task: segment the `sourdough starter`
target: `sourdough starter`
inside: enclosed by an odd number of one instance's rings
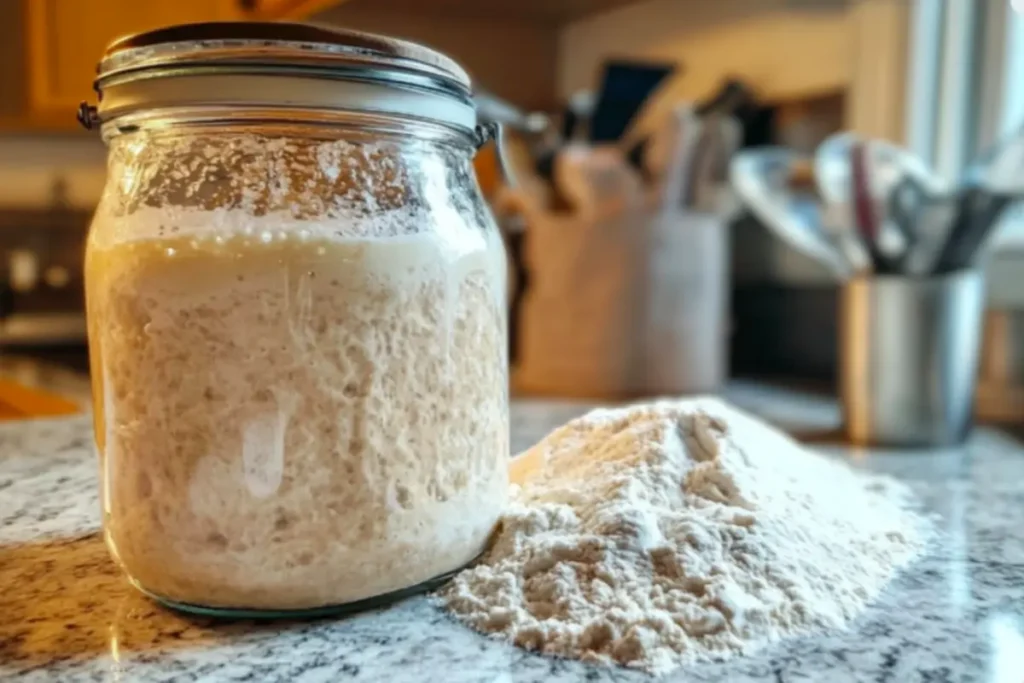
[[[169,214],[142,208],[108,233],[130,238],[92,245],[87,266],[93,369],[102,376],[95,398],[98,439],[103,465],[107,542],[135,582],[159,597],[211,606],[292,609],[347,602],[407,587],[462,566],[479,554],[505,504],[507,487],[507,389],[503,258],[483,231],[418,231],[405,225],[400,234],[342,238],[332,225],[288,225],[231,211]]]

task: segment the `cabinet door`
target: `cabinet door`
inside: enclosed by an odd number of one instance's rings
[[[106,0],[102,2],[90,2],[86,0],[23,0],[27,27],[27,70],[29,109],[33,116],[47,118],[59,113],[70,121],[70,114],[81,100],[92,99],[92,83],[97,62],[110,41],[122,35],[151,29],[170,24],[200,21],[230,20],[243,18],[243,12],[238,0],[178,0],[174,2],[135,0]]]

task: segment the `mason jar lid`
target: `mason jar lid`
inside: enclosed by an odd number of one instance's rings
[[[78,118],[87,128],[119,118],[167,108],[202,107],[277,110],[351,111],[390,114],[428,120],[473,132],[477,126],[469,76],[455,61],[432,49],[407,41],[350,30],[298,23],[208,22],[172,26],[124,37],[112,42],[100,61],[94,87],[100,99],[96,107],[83,102]]]

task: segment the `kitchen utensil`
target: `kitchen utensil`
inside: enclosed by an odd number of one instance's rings
[[[872,265],[875,272],[885,273],[892,271],[892,265],[880,248],[879,241],[880,233],[878,217],[875,212],[874,200],[866,157],[866,148],[863,142],[854,141],[849,150],[850,174],[853,215],[856,228],[871,257]]]
[[[698,138],[694,146],[691,162],[684,178],[683,194],[682,199],[683,205],[689,207],[696,207],[699,195],[706,185],[712,182],[711,175],[714,170],[710,167],[714,161],[721,143],[721,132],[718,117],[713,115],[702,119]]]
[[[712,115],[731,115],[741,106],[748,103],[752,98],[752,92],[746,84],[738,80],[731,79],[726,81],[716,93],[709,99],[697,105],[696,112],[699,116],[704,117]]]
[[[905,175],[891,191],[888,198],[886,208],[886,217],[907,242],[909,252],[917,240],[916,227],[923,209],[929,203],[930,198],[918,179],[911,175]]]
[[[792,194],[788,188],[788,179],[797,155],[784,148],[772,147],[745,150],[735,155],[730,165],[729,176],[733,188],[744,205],[767,227],[778,237],[791,246],[824,265],[838,278],[843,278],[851,274],[851,266],[823,230],[821,222],[798,210]]]
[[[700,135],[695,147],[690,171],[686,175],[683,201],[684,205],[702,211],[713,212],[721,208],[721,190],[727,181],[729,160],[739,144],[740,129],[735,119],[715,114],[703,118]]]
[[[830,137],[817,148],[813,161],[813,172],[815,184],[824,206],[825,226],[833,242],[841,253],[853,272],[860,272],[871,267],[871,259],[855,218],[851,189],[850,149],[854,139],[851,134]]]
[[[936,264],[948,237],[958,210],[958,195],[948,193],[941,195],[930,195],[917,209],[914,221],[914,241],[903,262],[902,267],[905,273],[916,276],[930,275],[936,272]]]
[[[662,64],[620,61],[613,61],[605,64],[600,88],[590,125],[589,138],[591,142],[614,142],[620,140],[631,122],[649,97],[666,78],[678,69],[677,64]]]
[[[571,96],[568,103],[563,112],[562,127],[562,144],[589,139],[590,122],[595,110],[596,96],[591,90],[578,91]]]
[[[702,116],[713,113],[730,116],[739,122],[741,134],[737,149],[743,147],[772,146],[776,127],[776,117],[777,107],[758,102],[752,88],[741,80],[731,79],[723,84],[720,90],[708,100],[697,105],[697,111]]]
[[[981,271],[967,270],[929,278],[894,276],[858,276],[843,285],[840,302],[840,391],[847,435],[854,443],[887,446],[941,446],[959,443],[967,436],[972,420],[972,410],[984,298],[984,280]]]
[[[923,194],[938,195],[946,192],[946,185],[913,154],[893,144],[879,140],[861,141],[855,134],[846,132],[832,136],[824,141],[815,152],[814,161],[815,180],[820,195],[828,207],[827,212],[831,218],[830,227],[836,234],[836,239],[851,262],[863,264],[868,247],[872,249],[871,257],[883,257],[882,270],[898,269],[908,262],[915,238],[888,217],[889,201],[896,188],[904,178],[912,178]],[[851,157],[852,151],[859,144],[865,145],[863,166],[869,180],[870,212],[874,217],[875,238],[872,244],[859,244],[849,234],[860,234],[855,216]]]
[[[962,184],[969,187],[982,187],[992,192],[1024,194],[1024,128],[1020,128],[1006,139],[996,144],[971,164],[964,173]]]
[[[722,123],[722,156],[716,155],[721,161],[720,178],[725,181],[728,175],[728,164],[732,154],[742,146],[744,130],[742,124],[734,115],[738,110],[750,105],[752,96],[748,87],[740,81],[730,80],[710,99],[692,108],[697,118],[705,125],[708,118],[713,116],[726,123]],[[651,137],[644,137],[628,148],[627,157],[632,165],[642,171],[646,171],[643,161],[647,154],[647,149],[652,142]]]
[[[541,134],[548,130],[551,126],[550,118],[546,115],[538,112],[526,113],[517,107],[489,92],[478,88],[473,96],[479,119],[483,121],[492,121],[525,133]]]
[[[644,162],[650,143],[650,137],[643,137],[638,141],[631,145],[626,152],[626,160],[632,167],[644,174],[646,180],[651,181],[652,179],[647,175]]]
[[[721,129],[722,141],[719,158],[714,171],[714,177],[718,183],[717,190],[716,211],[721,214],[729,221],[736,218],[740,209],[739,203],[729,183],[729,170],[731,161],[742,145],[744,132],[742,123],[736,118],[732,116],[721,118]]]
[[[820,206],[821,220],[824,234],[837,252],[841,254],[850,271],[856,273],[870,270],[872,266],[871,258],[861,236],[857,231],[852,216],[852,208],[848,203],[840,204],[829,204],[821,201]]]
[[[872,192],[877,197],[886,197],[902,178],[908,175],[913,176],[928,194],[940,194],[948,190],[948,186],[917,157],[907,150],[882,140],[866,141],[865,161],[871,181]],[[817,187],[824,200],[834,203],[842,203],[850,199],[850,150],[860,141],[856,133],[844,132],[831,136],[819,145],[814,154],[814,170]]]
[[[643,151],[644,155],[642,162],[648,184],[655,192],[654,205],[665,208],[681,206],[684,193],[692,167],[696,147],[702,131],[702,123],[689,105],[682,105],[675,108],[666,122],[655,130],[648,139]]]
[[[1024,198],[1024,128],[997,144],[970,165],[963,175],[957,213],[947,239],[935,264],[936,271],[941,272],[965,267],[976,259],[1005,211],[1010,205]]]
[[[919,250],[917,245],[928,240],[923,234],[929,232],[934,233],[940,231],[939,227],[925,222],[926,208],[934,201],[914,176],[906,175],[898,183],[887,198],[886,207],[886,220],[893,229],[893,233],[901,237],[905,245],[895,263],[895,270],[902,273],[919,274],[931,271],[918,271]]]
[[[730,159],[742,144],[743,128],[734,115],[737,109],[749,103],[752,97],[750,89],[742,82],[732,79],[725,82],[718,92],[709,99],[696,105],[695,112],[700,119],[701,133],[696,143],[689,171],[684,174],[683,205],[699,211],[733,213],[722,190],[727,187]]]
[[[964,268],[970,265],[1008,205],[1018,197],[1002,193],[996,193],[977,187],[968,187],[962,191],[958,201],[958,210],[955,220],[935,265],[935,272],[941,273]]]
[[[562,125],[562,140],[566,142],[572,140],[579,121],[579,117],[571,107],[566,107],[563,112]]]
[[[618,141],[648,96],[674,67],[663,67],[625,62],[613,62],[605,65],[602,83],[598,95],[591,91],[579,91],[573,94],[563,112],[561,138],[559,143],[539,152],[535,166],[538,175],[549,182],[553,181],[556,159],[565,146],[586,141],[597,142],[609,142]],[[646,141],[642,139],[627,151],[627,158],[636,166]],[[565,208],[563,202],[555,201],[555,208]],[[601,137],[594,137],[595,132]]]

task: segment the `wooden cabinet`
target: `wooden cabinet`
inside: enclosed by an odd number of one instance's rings
[[[301,19],[341,0],[178,0],[174,2],[133,0],[0,0],[0,61],[5,67],[0,74],[0,130],[75,130],[74,114],[80,101],[93,98],[92,84],[97,62],[110,41],[122,35],[178,23],[209,21]]]
[[[235,20],[316,20],[424,41],[452,54],[494,91],[523,106],[550,106],[554,99],[558,31],[568,23],[590,14],[623,6],[635,0],[390,0],[125,0],[0,0],[0,113],[0,130],[77,131],[74,115],[80,101],[94,98],[92,88],[96,64],[108,43],[119,36],[176,23]]]
[[[242,8],[243,14],[252,19],[265,20],[299,20],[335,5],[341,4],[342,0],[239,0],[238,4]]]
[[[29,115],[46,120],[57,120],[58,115],[73,120],[72,114],[80,101],[92,98],[92,86],[96,65],[108,43],[119,36],[174,23],[238,19],[241,13],[236,0],[179,0],[175,2],[143,2],[139,0],[106,0],[102,3],[77,0],[23,0],[27,41],[27,102]]]

